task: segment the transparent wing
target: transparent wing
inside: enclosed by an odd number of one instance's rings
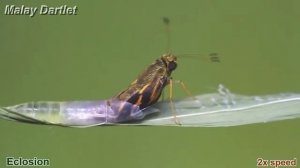
[[[161,112],[134,124],[141,125],[153,125],[176,126],[199,127],[215,127],[234,126],[258,123],[263,123],[281,120],[299,118],[300,116],[300,94],[282,94],[262,96],[245,96],[233,94],[230,94],[230,97],[222,95],[219,93],[215,93],[211,94],[197,95],[195,99],[191,98],[184,99],[174,102],[177,115],[176,116],[181,125],[176,124],[174,121],[174,117],[170,110],[168,102],[161,102],[153,106],[153,108],[158,108]]]
[[[81,102],[77,101],[65,102],[56,102],[40,101],[38,102],[31,102],[3,108],[0,111],[0,116],[5,119],[26,122],[41,124],[51,124],[67,126],[73,126],[71,125],[78,126],[92,124],[104,124],[106,120],[106,106],[104,101],[85,101]]]
[[[134,120],[143,119],[147,115],[151,113],[158,112],[158,110],[154,108],[150,109],[146,111],[140,110],[139,107],[127,102],[114,100],[109,102],[105,100],[106,101],[78,101],[58,102],[42,101],[25,103],[13,106],[2,108],[0,108],[0,118],[8,120],[40,124],[48,124],[65,126],[78,127],[87,127],[99,125],[107,124],[111,125],[130,120]],[[119,109],[122,107],[123,110],[120,113]]]

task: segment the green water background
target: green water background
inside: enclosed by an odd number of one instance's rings
[[[0,1],[0,106],[7,106],[29,101],[48,100],[58,101],[71,100],[92,100],[109,98],[123,89],[148,65],[166,51],[166,33],[161,18],[165,16],[171,18],[171,49],[174,54],[208,54],[214,52],[218,53],[222,60],[222,64],[215,64],[192,58],[179,58],[178,67],[172,78],[183,80],[194,94],[213,92],[219,83],[223,83],[235,93],[250,95],[261,95],[300,91],[299,65],[300,59],[300,1],[263,0],[241,1],[236,0],[224,1],[219,0],[193,1],[139,1],[135,0],[125,1],[5,1]],[[115,126],[97,127],[81,129],[33,125],[0,120],[1,141],[0,146],[0,166],[5,167],[5,156],[47,158],[51,159],[51,167],[167,167],[256,167],[256,158],[261,157],[265,159],[287,159],[300,158],[300,148],[299,119],[272,123],[223,128],[142,127]],[[6,4],[36,6],[43,4],[57,6],[63,5],[78,6],[78,16],[36,16],[32,18],[28,16],[4,16],[4,8]],[[175,87],[174,92],[176,98],[185,97],[184,93],[179,87]]]

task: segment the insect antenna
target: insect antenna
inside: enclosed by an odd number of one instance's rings
[[[193,58],[196,59],[194,58],[198,59],[200,58],[204,61],[208,61],[218,63],[222,62],[221,61],[218,53],[209,53],[211,54],[206,55],[208,54],[201,55],[203,54],[176,54],[176,57],[181,58]]]
[[[217,53],[210,53],[209,55],[210,59],[212,62],[216,62],[220,63],[221,62],[219,57]]]
[[[170,44],[171,46],[170,41],[171,43],[171,38],[170,23],[170,19],[166,17],[164,17],[162,18],[164,25],[165,23],[165,29],[167,42],[166,47],[166,53],[171,53]]]

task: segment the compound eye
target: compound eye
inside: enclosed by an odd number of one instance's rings
[[[177,63],[175,62],[169,62],[168,66],[168,70],[171,71],[175,70],[177,66]]]

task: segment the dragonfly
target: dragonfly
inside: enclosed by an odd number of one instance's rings
[[[6,108],[7,114],[3,116],[9,119],[35,123],[40,122],[48,124],[65,125],[69,126],[76,125],[82,126],[91,125],[97,125],[119,123],[123,123],[140,120],[152,113],[159,112],[159,110],[155,109],[146,110],[150,107],[158,102],[166,86],[169,86],[169,100],[170,108],[173,114],[175,123],[180,125],[180,121],[177,121],[175,109],[173,102],[173,81],[171,76],[177,67],[177,57],[169,51],[169,35],[168,36],[167,52],[157,59],[144,70],[128,87],[111,98],[112,99],[97,101],[80,101],[58,102],[36,102],[26,103]],[[166,26],[167,34],[169,34],[170,21],[168,18],[162,18]],[[179,80],[175,83],[179,83],[188,95],[192,95],[183,82]],[[218,62],[219,60],[216,54],[211,54],[210,57],[212,62]]]

